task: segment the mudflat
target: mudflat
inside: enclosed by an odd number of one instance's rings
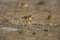
[[[60,0],[0,0],[0,40],[60,40]]]

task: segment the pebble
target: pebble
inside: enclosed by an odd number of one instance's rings
[[[40,5],[44,5],[44,3],[45,2],[41,1],[37,3]]]
[[[36,32],[32,32],[31,35],[36,35]]]
[[[20,3],[19,2],[18,7],[23,8],[28,8],[29,6],[29,4],[27,3]]]
[[[49,37],[53,35],[52,33],[48,33],[47,37],[48,36]]]
[[[47,19],[50,20],[54,20],[54,16],[53,15],[49,15]]]

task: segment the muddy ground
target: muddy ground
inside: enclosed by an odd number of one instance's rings
[[[0,40],[60,40],[60,0],[0,0]],[[26,5],[28,6],[23,6]]]

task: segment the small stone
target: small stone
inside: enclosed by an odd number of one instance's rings
[[[32,32],[32,35],[36,35],[36,32]]]
[[[33,16],[31,15],[27,16],[30,18],[27,19],[32,20]]]
[[[23,21],[18,19],[13,19],[9,20],[9,23],[19,25],[19,24],[23,24]]]
[[[26,32],[26,30],[19,30],[18,32],[22,34]]]
[[[30,20],[26,23],[31,24],[37,24],[37,22],[33,20]]]
[[[40,5],[44,5],[44,3],[45,2],[41,1],[37,4]]]
[[[19,2],[18,7],[22,8],[26,8],[30,6],[29,5],[28,3],[20,3]]]
[[[48,35],[49,37],[53,35],[52,33],[48,33],[47,37]]]
[[[20,34],[31,33],[31,31],[30,30],[20,29],[22,30],[18,30],[18,31]]]
[[[7,19],[3,21],[8,22],[10,21]]]
[[[54,25],[50,23],[49,26],[50,26]]]
[[[46,30],[45,28],[44,32],[48,32],[47,28]]]
[[[33,24],[31,22],[27,22],[27,24]]]
[[[30,16],[28,20],[32,20],[32,18]]]
[[[54,16],[53,15],[49,15],[47,19],[50,20],[54,20]]]
[[[13,24],[19,24],[19,21],[15,20],[11,20],[9,21]]]

